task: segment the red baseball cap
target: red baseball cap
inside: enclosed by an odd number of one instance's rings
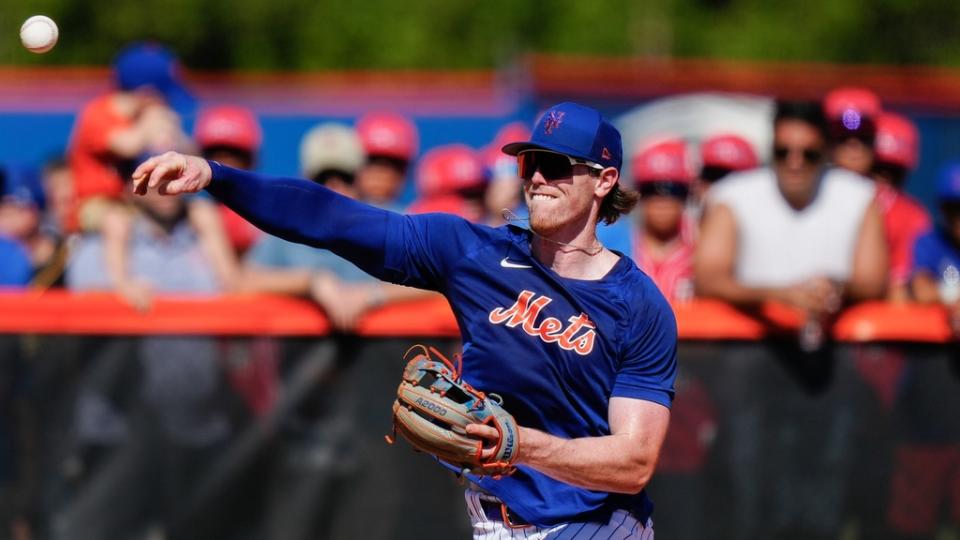
[[[703,141],[700,148],[703,167],[713,167],[727,169],[731,171],[739,171],[752,169],[759,166],[759,160],[751,144],[745,138],[732,134],[724,134],[710,137]]]
[[[647,146],[641,146],[632,161],[632,172],[634,180],[637,184],[648,182],[671,182],[690,183],[693,179],[693,175],[688,158],[685,141],[678,139],[670,139]]]
[[[478,152],[467,146],[460,144],[452,144],[434,148],[425,154],[419,164],[416,176],[416,182],[417,190],[421,197],[427,198],[459,192],[466,189],[481,187],[487,182],[487,174]]]
[[[217,146],[223,146],[240,149],[255,154],[259,151],[262,140],[262,132],[256,116],[248,109],[236,106],[218,106],[204,110],[198,117],[194,132],[194,136],[197,143],[202,149]]]
[[[836,138],[841,138],[858,133],[873,134],[875,129],[875,120],[882,111],[881,101],[878,95],[872,91],[864,88],[854,87],[842,87],[830,91],[825,97],[823,103],[824,114],[831,127],[831,135]]]
[[[914,123],[906,117],[898,114],[886,112],[878,116],[876,123],[875,153],[877,162],[890,164],[902,167],[909,170],[915,168],[918,162],[919,142],[919,133]]]
[[[416,128],[410,120],[398,114],[387,112],[373,112],[365,115],[358,120],[356,129],[368,156],[382,156],[409,161],[414,159],[418,151],[419,140]]]

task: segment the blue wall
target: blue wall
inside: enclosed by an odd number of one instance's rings
[[[72,114],[35,114],[0,112],[0,163],[16,162],[40,165],[50,158],[60,155],[66,147],[74,117]],[[960,158],[960,117],[901,111],[910,116],[917,122],[921,133],[921,154],[920,165],[908,182],[907,189],[930,208],[935,209],[934,188],[937,171],[948,159]],[[534,105],[520,106],[513,115],[500,117],[422,117],[414,119],[420,131],[421,153],[437,145],[455,142],[461,142],[478,148],[488,144],[500,127],[505,123],[516,120],[531,122],[537,110]],[[259,169],[265,172],[282,175],[298,175],[298,149],[300,137],[312,126],[323,121],[339,121],[352,124],[355,119],[347,117],[290,116],[264,116],[261,120],[265,135]],[[609,107],[604,111],[613,117],[622,112],[623,107]],[[408,186],[404,202],[412,199],[412,186]]]

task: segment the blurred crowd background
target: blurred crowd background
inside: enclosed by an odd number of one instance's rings
[[[625,136],[621,186],[640,194],[636,212],[599,232],[602,242],[636,261],[675,305],[717,298],[751,314],[771,300],[798,309],[804,324],[774,341],[754,343],[684,342],[673,423],[652,489],[658,530],[665,538],[958,538],[960,522],[960,192],[960,98],[953,94],[960,39],[952,29],[960,8],[950,3],[818,2],[784,6],[749,1],[560,2],[553,4],[373,2],[360,9],[296,1],[270,7],[257,2],[125,4],[47,1],[43,6],[62,25],[59,47],[45,56],[27,56],[11,38],[0,45],[0,71],[0,280],[5,292],[106,291],[146,315],[163,295],[274,294],[306,299],[325,312],[335,331],[321,339],[0,335],[0,539],[319,538],[444,538],[468,534],[454,484],[423,458],[380,447],[390,401],[358,403],[357,392],[389,396],[405,340],[363,340],[353,335],[364,315],[386,306],[435,298],[429,293],[378,282],[332,254],[267,236],[207,195],[130,197],[129,172],[146,157],[169,150],[195,153],[234,167],[305,178],[353,198],[400,213],[448,212],[481,224],[523,226],[525,212],[515,160],[498,151],[504,143],[524,139],[542,106],[570,98],[589,103],[606,112]],[[832,343],[829,326],[846,306],[865,301],[942,306],[953,337],[943,345]],[[411,519],[414,493],[450,514],[438,520]],[[0,21],[22,20],[38,6],[11,1]]]

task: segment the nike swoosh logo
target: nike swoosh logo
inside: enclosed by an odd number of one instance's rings
[[[500,261],[500,265],[505,268],[524,269],[529,269],[533,266],[515,263],[511,262],[505,257]]]

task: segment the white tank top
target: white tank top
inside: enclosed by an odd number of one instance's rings
[[[711,187],[707,204],[723,204],[731,210],[736,221],[738,233],[735,276],[744,286],[786,286],[817,276],[823,276],[846,281],[851,275],[856,242],[867,210],[875,195],[873,182],[843,169],[828,169],[822,177],[820,187],[813,202],[802,210],[794,210],[781,195],[772,168],[764,168],[729,176]]]

